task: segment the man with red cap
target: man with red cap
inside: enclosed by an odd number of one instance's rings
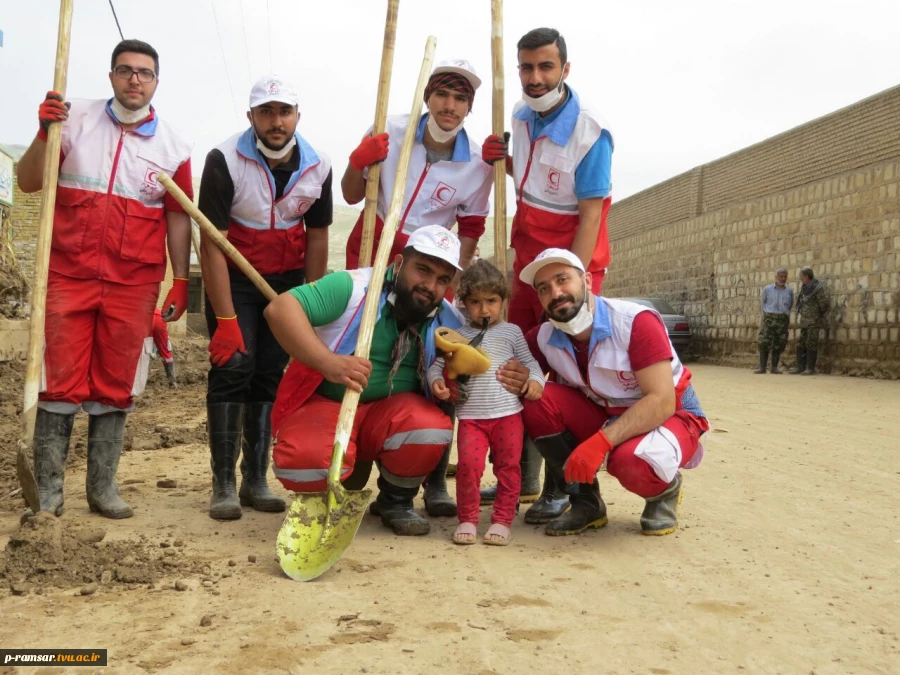
[[[109,518],[127,518],[134,514],[131,507],[121,499],[115,479],[121,453],[127,413],[133,410],[133,397],[142,389],[139,364],[166,269],[166,248],[175,278],[162,306],[167,321],[176,321],[187,308],[191,220],[156,180],[160,172],[169,175],[189,197],[193,195],[190,158],[191,146],[149,105],[158,86],[159,58],[153,46],[138,40],[123,40],[113,50],[109,77],[114,96],[107,100],[75,100],[65,104],[58,93],[50,91],[39,109],[40,130],[18,165],[18,184],[24,193],[41,190],[49,124],[63,122],[61,152],[46,301],[44,370],[45,386],[39,397],[33,448],[41,509],[62,515],[65,464],[75,415],[79,407],[89,413],[86,490],[89,509]]]
[[[332,172],[329,157],[311,146],[296,130],[299,119],[297,92],[275,75],[262,77],[251,89],[248,116],[250,127],[226,140],[208,154],[201,181],[199,208],[278,293],[321,278],[326,272],[328,252],[328,229],[332,222]],[[272,403],[289,358],[273,335],[262,314],[269,302],[248,278],[233,265],[210,239],[203,235],[201,265],[207,295],[206,314],[210,337],[211,366],[208,381],[207,409],[213,487],[209,515],[218,520],[240,519],[243,505],[269,512],[284,511],[285,501],[270,491],[266,478],[269,462]],[[236,463],[241,454],[241,491],[236,491]]]

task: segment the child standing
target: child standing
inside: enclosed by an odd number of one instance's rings
[[[508,283],[499,270],[484,260],[476,260],[463,273],[457,295],[467,311],[470,323],[456,331],[470,341],[482,331],[484,319],[488,319],[488,327],[479,346],[491,357],[491,368],[484,374],[472,377],[468,383],[468,398],[455,408],[459,422],[458,439],[457,498],[459,523],[452,540],[458,544],[473,544],[476,538],[480,503],[480,486],[489,447],[493,458],[493,470],[499,482],[491,520],[492,524],[482,540],[487,544],[505,546],[510,542],[510,528],[516,512],[521,480],[520,458],[523,444],[524,430],[521,414],[522,406],[518,396],[505,390],[496,377],[497,369],[514,356],[530,370],[530,377],[521,393],[529,400],[538,400],[541,396],[545,382],[538,363],[531,354],[521,331],[517,326],[501,320],[503,306],[509,295]],[[444,358],[438,358],[428,370],[427,377],[433,395],[440,400],[451,400],[451,391],[444,380]]]

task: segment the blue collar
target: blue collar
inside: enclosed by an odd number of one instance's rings
[[[274,178],[264,157],[256,146],[255,135],[251,126],[242,134],[238,140],[236,149],[239,154],[249,161],[255,162],[266,172],[273,195],[275,194]],[[282,194],[286,195],[308,169],[320,163],[320,159],[313,148],[295,131],[294,135],[300,155],[300,162],[298,170],[294,172],[286,185]]]
[[[595,346],[598,342],[612,336],[612,331],[608,308],[599,296],[594,296],[595,306],[591,336],[590,340],[589,353],[592,353]],[[574,349],[568,335],[559,329],[554,327],[548,342],[549,345],[569,352],[574,357]]]
[[[563,106],[552,114],[550,122],[543,128],[542,137],[546,137],[554,143],[560,146],[566,146],[574,130],[581,109],[579,96],[571,86],[567,85],[568,97]],[[523,105],[520,110],[515,113],[514,117],[527,123],[533,127],[535,121],[540,118],[540,114],[530,109],[527,105]]]
[[[132,130],[135,133],[147,137],[151,137],[155,135],[158,125],[158,120],[155,113],[155,110],[151,104],[149,117],[145,119],[141,125]],[[109,117],[115,124],[120,125],[119,121],[113,113],[111,107],[112,97],[107,102],[105,108]]]
[[[450,161],[455,162],[467,162],[471,160],[470,151],[470,144],[465,130],[463,127],[456,136],[453,153]],[[428,113],[426,113],[420,117],[418,125],[415,139],[418,143],[423,144],[425,130],[427,121]]]

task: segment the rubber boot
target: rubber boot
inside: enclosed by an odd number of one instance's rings
[[[127,413],[119,411],[100,415],[89,415],[86,486],[87,500],[91,511],[98,512],[105,517],[113,519],[121,519],[133,516],[133,509],[121,498],[115,478],[122,450],[124,431]]]
[[[347,478],[342,481],[344,488],[349,491],[358,491],[363,490],[366,486],[370,477],[373,464],[373,461],[362,461],[357,458],[352,472]]]
[[[170,388],[177,388],[178,384],[177,383],[175,372],[174,363],[164,363],[164,368],[167,376],[168,382]]]
[[[760,350],[759,355],[759,365],[758,369],[753,372],[756,374],[764,374],[768,371],[766,368],[769,354],[768,350]]]
[[[542,492],[540,475],[542,460],[541,454],[531,437],[525,436],[520,464],[521,472],[521,481],[519,503],[533,503],[538,500]],[[480,490],[482,504],[490,504],[495,501],[497,486],[495,485]]]
[[[797,356],[796,365],[794,370],[790,371],[790,374],[801,374],[805,371],[806,367],[807,355],[807,350],[802,347],[797,347]]]
[[[236,479],[235,470],[240,449],[244,407],[242,403],[215,403],[207,405],[209,441],[211,454],[212,486],[209,515],[215,520],[236,520],[241,518],[242,512],[236,489]]]
[[[682,478],[679,472],[675,478],[660,495],[647,499],[640,521],[642,531],[644,535],[658,536],[670,534],[677,529],[677,511],[682,498]]]
[[[800,375],[814,375],[816,366],[818,350],[807,350],[806,367],[804,371]]]
[[[525,512],[524,521],[529,524],[542,524],[550,522],[562,515],[569,506],[570,502],[565,488],[566,484],[563,467],[568,457],[578,444],[569,431],[564,432],[534,439],[534,443],[545,460],[545,473],[542,492],[537,501]]]
[[[273,403],[247,403],[244,410],[243,425],[241,470],[242,478],[239,494],[239,501],[242,506],[249,506],[258,511],[267,512],[283,512],[286,507],[285,500],[271,492],[267,482],[267,473],[269,465],[271,438],[271,414]]]
[[[424,501],[427,513],[433,517],[457,517],[457,505],[447,491],[446,472],[450,456],[451,448],[449,444],[445,449],[438,464],[426,479],[424,493]]]
[[[413,501],[418,492],[419,487],[399,487],[388,482],[383,476],[379,476],[377,483],[379,491],[371,511],[379,515],[383,524],[393,530],[396,535],[405,536],[418,536],[428,534],[430,530],[430,522],[419,515],[413,508]]]
[[[36,414],[33,443],[33,456],[35,476],[38,486],[40,509],[61,517],[64,507],[64,495],[63,491],[66,461],[75,415],[54,413],[38,408]],[[34,515],[30,509],[27,515]]]
[[[780,357],[782,352],[778,350],[774,350],[772,353],[771,369],[770,372],[772,374],[782,374],[782,371],[778,368]]]
[[[544,534],[555,536],[575,535],[580,534],[589,529],[598,529],[604,527],[608,522],[606,506],[601,497],[598,480],[595,478],[592,484],[577,484],[577,492],[570,495],[571,508],[559,517],[547,523]]]

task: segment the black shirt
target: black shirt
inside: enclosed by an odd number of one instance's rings
[[[202,174],[198,204],[200,211],[220,230],[227,230],[230,222],[230,214],[234,196],[234,185],[223,153],[218,149],[213,149],[208,153]],[[321,196],[315,200],[304,215],[304,224],[306,228],[319,228],[331,226],[333,219],[332,171],[330,170],[322,186]],[[288,161],[281,163],[271,170],[274,180],[276,190],[275,199],[281,198],[291,175],[300,168],[300,155],[299,148],[295,147]]]

